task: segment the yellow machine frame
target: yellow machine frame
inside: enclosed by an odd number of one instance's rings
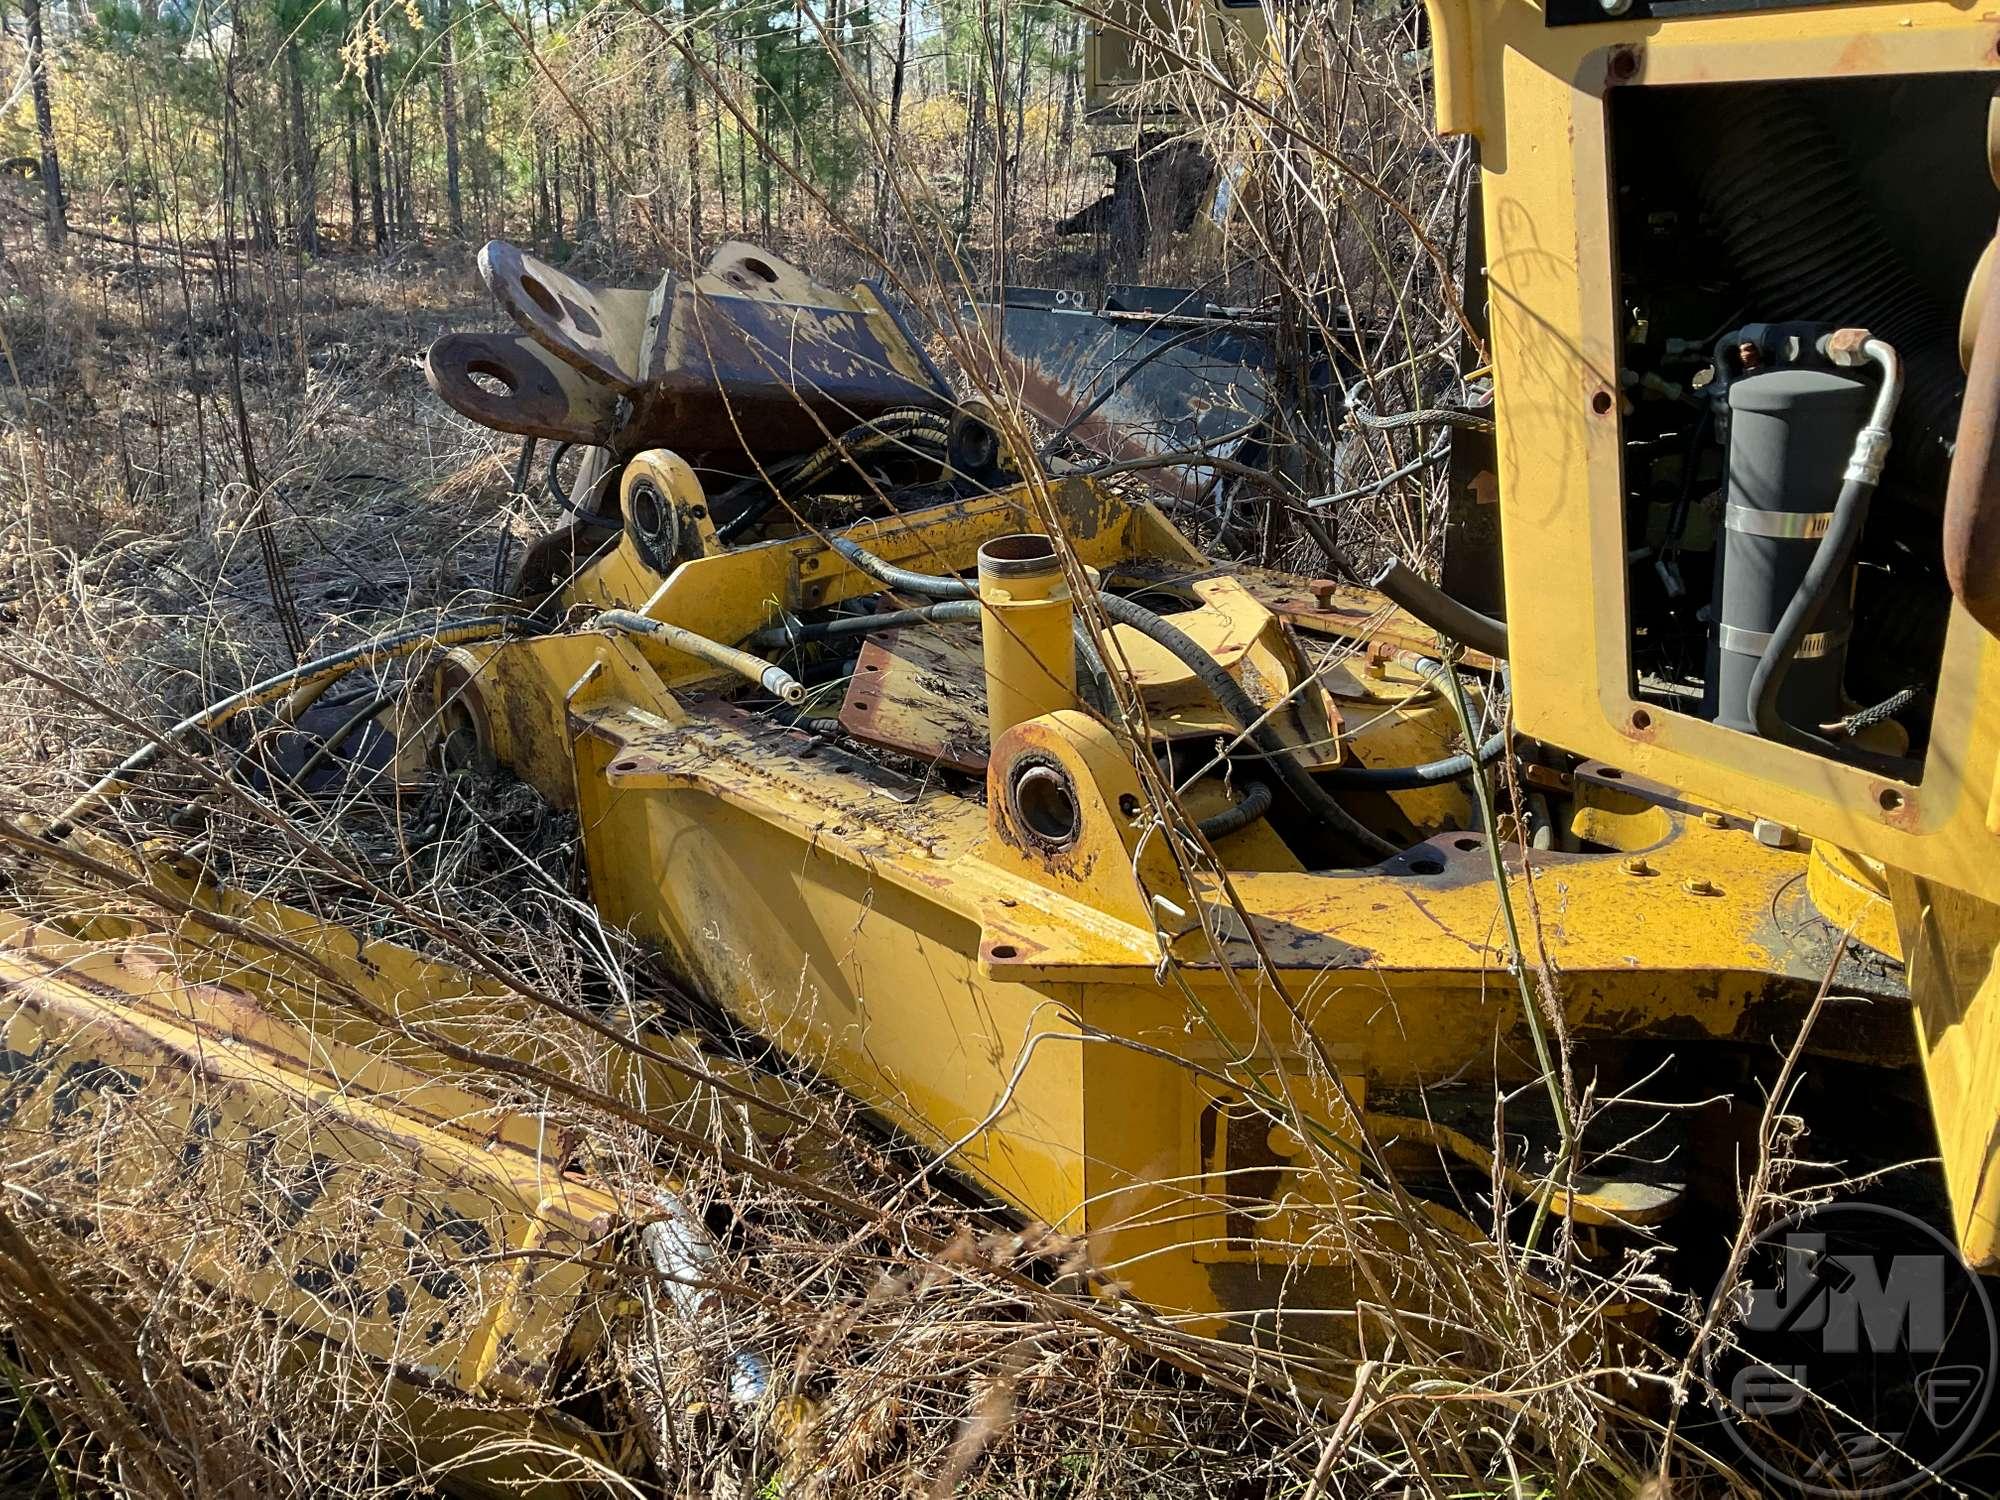
[[[441,652],[432,675],[443,750],[505,767],[578,816],[593,898],[605,919],[659,948],[708,1000],[845,1087],[935,1161],[1087,1245],[1096,1277],[1199,1329],[1302,1346],[1343,1336],[1364,1270],[1333,1227],[1367,1193],[1351,1163],[1388,1142],[1527,1188],[1525,1163],[1493,1160],[1491,1135],[1445,1119],[1441,1084],[1471,1070],[1503,1088],[1540,1077],[1520,966],[1544,963],[1566,1034],[1586,1043],[1783,1046],[1845,944],[1811,901],[1817,889],[1882,941],[1866,860],[1883,865],[1914,995],[1915,1034],[1883,969],[1839,972],[1845,990],[1885,1002],[1852,1008],[1813,1038],[1820,1053],[1878,1063],[1923,1053],[1962,1246],[1981,1265],[2000,1263],[2000,808],[2000,647],[1960,610],[1951,621],[1925,780],[1910,787],[1638,703],[1628,685],[1606,90],[1666,83],[1995,70],[1995,25],[1946,4],[1871,4],[1555,28],[1526,0],[1431,1],[1440,128],[1477,138],[1483,171],[1516,724],[1583,761],[1531,768],[1562,788],[1594,853],[1495,853],[1509,827],[1464,832],[1461,794],[1427,789],[1390,808],[1395,822],[1440,830],[1372,866],[1311,871],[1272,830],[1252,823],[1193,845],[1154,769],[1144,690],[1165,678],[1092,614],[1093,571],[1138,562],[1186,574],[1229,573],[1187,616],[1270,696],[1313,677],[1307,640],[1351,647],[1318,712],[1342,761],[1397,763],[1444,718],[1439,678],[1407,656],[1443,643],[1381,600],[1209,562],[1154,509],[1081,480],[1034,479],[969,500],[723,550],[690,463],[656,448],[624,463],[627,514],[641,482],[690,523],[662,573],[626,537],[557,593],[565,627]],[[397,1153],[444,1203],[476,1195],[496,1255],[487,1314],[406,1356],[400,1319],[329,1312],[306,1244],[249,1274],[191,1251],[203,1273],[309,1333],[348,1340],[402,1381],[532,1407],[566,1356],[606,1327],[591,1267],[644,1210],[569,1174],[529,1119],[459,1086],[506,992],[287,909],[216,891],[193,866],[155,853],[138,860],[170,911],[195,906],[237,925],[112,923],[85,908],[56,926],[0,922],[8,1052],[32,1060],[56,1043],[163,1096],[185,1077],[221,1092],[247,1131],[290,1118],[282,1152],[304,1162],[329,1142],[357,1163]],[[777,622],[886,591],[852,549],[886,565],[979,578],[981,656],[992,715],[983,801],[731,701],[742,681],[717,661]],[[1673,1184],[1577,1178],[1547,1203],[1581,1225],[1644,1228],[1674,1208]],[[1119,728],[1083,705],[1070,651],[1078,621],[1107,663],[1129,666]],[[60,1136],[57,1075],[14,1066],[0,1104]],[[686,1101],[685,1079],[636,1067],[605,1085],[637,1111]],[[1763,819],[1851,851],[1811,873],[1805,849],[1755,836]],[[1028,771],[1071,799],[1074,821],[1053,834],[1024,794]],[[529,1012],[510,1011],[516,1062],[556,1071]],[[370,1245],[373,1300],[406,1250],[392,1235]],[[1536,917],[1534,957],[1511,950],[1502,903]],[[1376,739],[1337,724],[1342,698],[1394,723]],[[1284,1095],[1303,1132],[1273,1130],[1258,1105]],[[183,1126],[203,1099],[191,1091],[161,1106]],[[1041,536],[1057,573],[996,566],[1041,556]],[[559,1436],[595,1454],[597,1434]]]

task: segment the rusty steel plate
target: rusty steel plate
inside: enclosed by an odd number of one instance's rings
[[[892,629],[870,637],[861,651],[838,718],[845,729],[859,741],[981,776],[987,769],[989,741],[982,648],[977,624],[949,624],[908,631]]]

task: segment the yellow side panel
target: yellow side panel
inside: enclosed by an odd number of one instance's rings
[[[1891,880],[1905,949],[1928,1083],[1960,1244],[1969,1262],[1981,1270],[2000,1269],[2000,906],[1971,898],[1934,883],[1891,874]]]
[[[1921,785],[1911,786],[1636,700],[1629,689],[1621,447],[1620,315],[1615,280],[1607,102],[1620,88],[1988,72],[2000,83],[1993,21],[1971,9],[1942,4],[1848,4],[1554,27],[1526,0],[1431,0],[1440,80],[1439,125],[1477,138],[1482,169],[1505,565],[1519,730],[1718,805],[1745,808],[1921,877],[2000,903],[2000,841],[1987,825],[2000,747],[2000,645],[1954,606],[1940,672],[1931,744]]]

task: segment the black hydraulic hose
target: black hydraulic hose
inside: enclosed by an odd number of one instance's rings
[[[748,649],[759,651],[775,650],[789,645],[843,638],[943,619],[973,618],[977,616],[940,614],[941,603],[906,609],[848,616],[815,623],[790,622],[772,626],[757,632],[745,643]],[[960,605],[966,601],[949,601]]]
[[[1264,711],[1203,647],[1167,619],[1123,597],[1102,593],[1097,599],[1108,618],[1136,630],[1170,652],[1194,673],[1237,727],[1264,756],[1285,786],[1313,815],[1377,853],[1394,854],[1397,848],[1362,824],[1319,785],[1269,724]]]
[[[1394,855],[1396,847],[1364,826],[1323,789],[1267,723],[1264,712],[1204,648],[1167,619],[1125,597],[1099,593],[1098,602],[1110,620],[1132,627],[1174,655],[1197,676],[1217,703],[1269,762],[1287,789],[1318,818],[1376,852]],[[963,597],[976,596],[976,586],[962,579],[917,573],[888,564],[846,538],[833,538],[833,548],[862,571],[893,588],[919,595]],[[1421,768],[1394,768],[1416,775]],[[1431,781],[1418,779],[1413,786],[1431,785]],[[1371,782],[1369,789],[1390,789]],[[1467,774],[1470,764],[1455,774]]]
[[[949,430],[945,418],[924,408],[895,409],[845,432],[825,446],[773,476],[775,484],[760,477],[748,482],[745,503],[717,526],[719,540],[732,541],[763,518],[781,499],[790,500],[852,458],[865,457],[886,447],[894,450],[921,449],[929,456],[943,457]],[[733,490],[718,501],[734,498]]]
[[[1379,416],[1360,402],[1359,397],[1364,381],[1356,384],[1344,393],[1343,409],[1359,428],[1376,431],[1387,431],[1416,426],[1443,425],[1478,432],[1493,432],[1496,424],[1490,415],[1463,407],[1443,406]]]
[[[1898,779],[1906,779],[1915,767],[1907,758],[1864,752],[1787,723],[1779,712],[1778,697],[1799,647],[1823,607],[1846,578],[1889,447],[1891,425],[1902,389],[1902,369],[1894,348],[1872,337],[1861,346],[1861,355],[1879,367],[1883,375],[1870,416],[1857,437],[1828,526],[1801,581],[1770,637],[1754,670],[1747,690],[1749,718],[1761,736],[1785,745],[1861,764]]]
[[[788,623],[770,627],[752,636],[747,644],[753,650],[775,650],[790,644],[844,638],[919,623],[975,622],[981,618],[982,607],[977,599],[952,598],[909,609],[846,617],[813,624]],[[1104,713],[1111,709],[1113,698],[1105,669],[1085,621],[1079,616],[1072,625],[1084,701]],[[934,575],[913,575],[937,584],[959,582]]]
[[[837,536],[829,539],[832,549],[859,570],[892,590],[937,599],[978,599],[977,585],[973,581],[942,575],[921,573],[891,564],[873,555],[849,538]]]
[[[520,617],[496,614],[388,633],[300,665],[242,689],[192,714],[126,757],[71,804],[42,833],[52,843],[66,839],[80,819],[153,764],[166,746],[192,733],[211,732],[242,712],[278,701],[304,689],[324,687],[358,670],[433,647],[464,644],[497,636],[520,624]]]
[[[1496,732],[1478,746],[1475,752],[1463,752],[1433,761],[1410,766],[1384,767],[1342,766],[1316,773],[1316,780],[1345,789],[1389,792],[1418,790],[1459,780],[1497,761],[1505,750],[1507,737],[1504,730]]]
[[[1295,513],[1301,526],[1338,570],[1367,584],[1435,633],[1502,661],[1509,656],[1508,631],[1506,623],[1471,608],[1430,583],[1395,557],[1371,578],[1357,567],[1321,519],[1309,513]]]
[[[1471,608],[1435,586],[1398,559],[1391,557],[1386,565],[1368,584],[1435,633],[1499,660],[1506,660],[1510,649],[1506,623]]]
[[[1460,780],[1496,762],[1507,748],[1508,736],[1504,728],[1497,730],[1471,752],[1461,752],[1432,761],[1406,766],[1339,766],[1313,773],[1316,780],[1325,785],[1360,791],[1393,792],[1419,790]],[[1437,683],[1451,669],[1441,662],[1424,658],[1416,662],[1418,672]]]
[[[1213,842],[1248,827],[1266,815],[1273,801],[1273,793],[1269,785],[1262,781],[1251,781],[1245,784],[1242,797],[1235,804],[1200,820],[1197,825],[1203,836]]]

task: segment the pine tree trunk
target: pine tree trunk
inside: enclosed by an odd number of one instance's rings
[[[970,237],[974,213],[980,196],[985,159],[982,147],[986,129],[986,117],[988,70],[983,44],[975,64],[972,102],[968,117],[967,149],[958,219],[961,234]]]
[[[465,223],[461,190],[460,127],[454,28],[454,8],[451,0],[440,0],[438,51],[442,101],[442,129],[445,155],[447,208],[451,234],[456,240],[465,238]]]
[[[27,58],[40,150],[46,238],[51,247],[62,245],[67,232],[66,208],[56,141],[42,19],[42,0],[23,0]]]
[[[387,246],[391,238],[384,192],[384,137],[381,107],[382,85],[380,59],[371,55],[365,64],[363,79],[366,90],[366,151],[369,182],[369,208],[374,247],[379,250]]]
[[[554,242],[558,247],[565,243],[566,230],[563,191],[563,156],[560,135],[552,142],[550,176],[553,205],[553,230]]]
[[[889,252],[887,236],[888,175],[896,169],[899,153],[901,115],[906,80],[910,11],[910,0],[900,0],[895,54],[892,72],[890,102],[883,164],[877,175],[876,191],[877,207],[877,238],[886,257]]]
[[[689,55],[683,59],[683,80],[682,101],[687,139],[686,155],[688,182],[688,221],[690,252],[698,256],[702,240],[703,201],[700,156],[701,130],[696,108],[695,71],[692,54],[694,17],[692,0],[682,0],[682,16],[690,31]]]
[[[351,246],[358,249],[363,243],[363,213],[361,191],[361,170],[356,110],[352,100],[345,101],[345,138],[350,219],[349,240]]]
[[[773,236],[772,176],[769,163],[760,148],[758,167],[761,242],[768,244]],[[757,98],[755,115],[757,139],[761,142],[768,142],[770,138],[769,119],[769,90],[760,77],[757,83]]]
[[[308,253],[317,254],[321,248],[317,222],[317,189],[314,158],[308,127],[302,70],[297,37],[295,32],[286,37],[285,60],[290,107],[292,162],[295,207],[299,248]]]

